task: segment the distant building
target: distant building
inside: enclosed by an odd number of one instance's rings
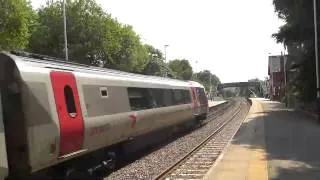
[[[269,89],[269,95],[272,100],[282,100],[280,99],[284,96],[285,90],[285,69],[284,67],[287,56],[279,55],[275,55],[277,56],[269,56],[268,70],[269,80],[269,85],[268,83]]]

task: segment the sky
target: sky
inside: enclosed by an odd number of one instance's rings
[[[164,45],[170,45],[166,48],[167,60],[180,59],[186,59],[190,61],[194,71],[198,72],[206,69],[217,75],[223,83],[245,81],[249,79],[256,78],[263,79],[268,76],[267,72],[268,68],[268,55],[279,55],[283,49],[283,45],[275,42],[271,35],[276,32],[283,23],[276,15],[271,0],[162,0],[95,0],[102,6],[105,11],[109,13],[121,23],[132,25],[137,34],[141,37],[142,42],[150,44],[164,52]],[[30,0],[35,8],[37,8],[48,0]]]

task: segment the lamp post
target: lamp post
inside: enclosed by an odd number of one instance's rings
[[[313,0],[314,16],[314,26],[315,42],[315,53],[316,69],[316,73],[317,89],[317,98],[320,98],[319,76],[319,69],[318,65],[319,67],[318,56],[318,42],[317,25],[317,7],[316,0]]]
[[[212,88],[211,77],[211,72],[209,75],[209,97],[211,101],[212,92]]]
[[[194,75],[195,73],[195,80],[197,80],[197,74],[198,72],[196,70],[198,62],[196,59],[195,64],[195,69],[194,67],[195,71]]]
[[[65,0],[63,0],[63,13],[64,29],[64,35],[65,51],[65,60],[68,61],[68,52],[67,41],[67,37],[66,22],[66,7],[65,7],[66,5]]]
[[[320,122],[320,115],[319,117],[320,111],[320,93],[319,71],[318,53],[318,40],[317,23],[317,5],[316,1],[318,0],[313,0],[314,16],[314,30],[315,46],[315,50],[316,72],[316,81],[317,87],[316,91],[317,95],[317,112],[318,116],[317,117],[317,121]]]
[[[284,93],[285,103],[287,107],[287,82],[286,67],[286,62],[287,58],[286,60],[285,49],[286,49],[285,47],[285,43],[284,45],[284,49],[283,53],[281,52],[283,60],[283,65],[284,81]]]
[[[165,68],[166,66],[165,73],[165,77],[167,77],[168,71],[167,61],[166,48],[170,45],[164,45],[164,49],[165,61]]]

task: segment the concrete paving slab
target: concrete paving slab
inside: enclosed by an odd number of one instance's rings
[[[223,101],[208,101],[208,106],[211,107],[219,105],[226,102],[227,101],[221,100]]]
[[[256,180],[263,179],[267,179],[267,164],[265,158],[265,153],[262,147],[257,150],[251,149],[247,144],[247,142],[257,141],[263,141],[263,131],[259,132],[260,136],[255,131],[254,126],[247,126],[247,124],[253,123],[257,123],[262,120],[260,120],[260,114],[262,107],[254,100],[252,106],[246,119],[241,127],[229,145],[223,153],[223,157],[207,174],[204,179],[227,180],[241,179],[246,180],[254,179]],[[256,137],[261,136],[260,139]],[[264,142],[260,143],[264,145]]]
[[[311,117],[293,110],[285,108],[283,104],[265,99],[253,99],[253,103],[247,118],[229,145],[225,150],[211,170],[207,174],[204,179],[224,180],[233,179],[257,180],[262,179],[281,180],[320,179],[320,125],[315,122]]]

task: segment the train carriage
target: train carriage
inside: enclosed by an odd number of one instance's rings
[[[10,53],[2,52],[0,56],[0,168],[0,178],[13,175],[26,176],[87,154],[96,150],[110,147],[135,137],[192,120],[205,118],[208,108],[208,104],[203,87],[200,83],[158,77],[141,75],[72,63],[63,62],[53,58],[29,53]]]

